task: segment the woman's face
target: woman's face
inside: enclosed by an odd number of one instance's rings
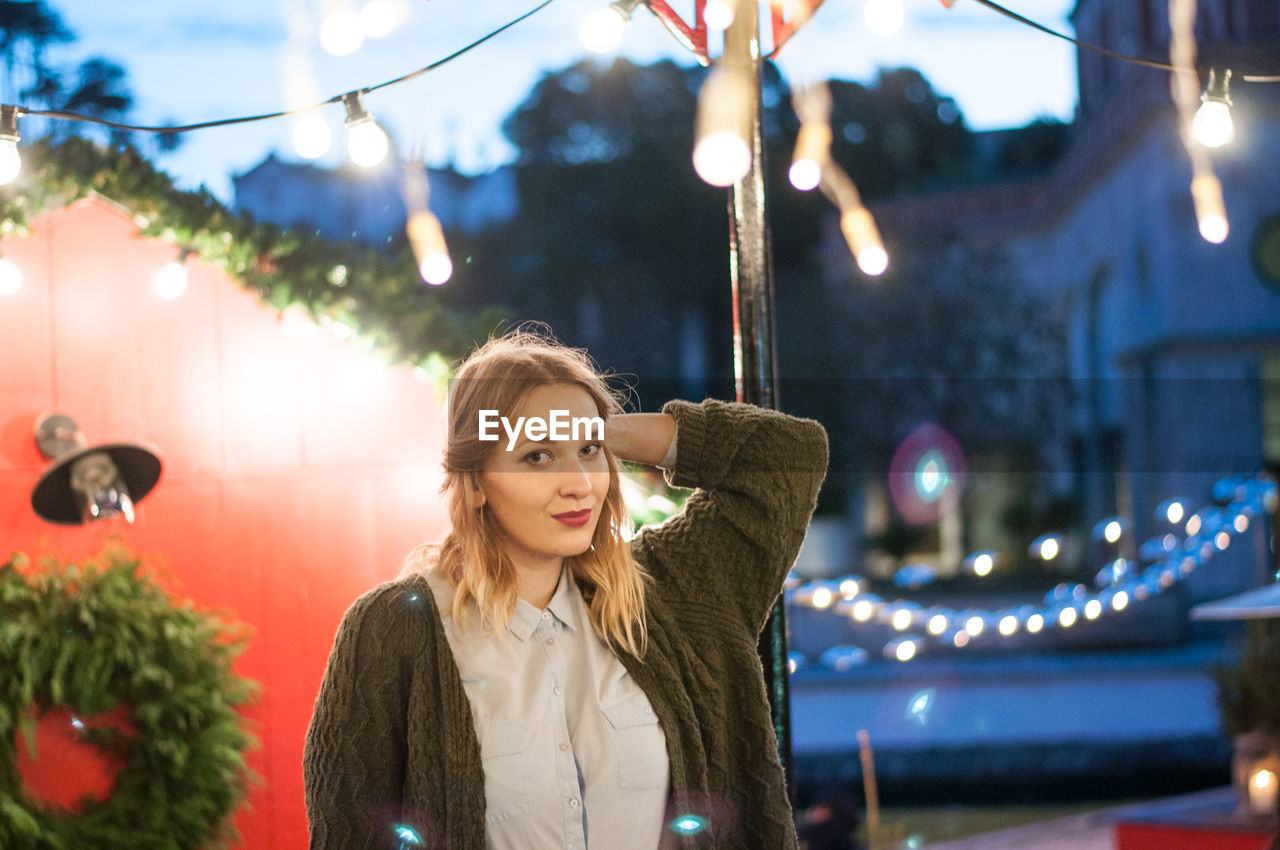
[[[485,501],[484,510],[490,511],[504,532],[504,549],[517,566],[528,569],[559,569],[565,556],[579,555],[590,547],[610,484],[610,475],[600,430],[587,435],[587,428],[580,428],[576,439],[530,439],[523,427],[510,448],[507,430],[499,424],[497,446],[481,472],[480,485]],[[514,411],[497,411],[515,429],[519,417],[552,422],[552,410],[560,420],[600,417],[590,393],[575,384],[548,384],[534,388]]]

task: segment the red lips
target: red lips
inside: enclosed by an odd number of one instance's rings
[[[580,527],[586,524],[590,520],[592,513],[592,509],[584,509],[582,510],[562,513],[553,515],[555,519],[571,527]]]

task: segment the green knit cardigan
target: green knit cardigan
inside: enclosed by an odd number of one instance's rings
[[[668,824],[706,822],[702,830],[665,829],[663,847],[786,850],[797,843],[757,650],[758,637],[802,542],[827,465],[827,438],[821,425],[752,406],[711,401],[695,404],[674,400],[663,409],[678,420],[679,445],[676,468],[667,475],[673,485],[698,488],[681,513],[656,528],[644,529],[633,543],[633,556],[655,578],[647,597],[648,649],[642,661],[623,653],[620,660],[647,695],[665,733],[670,769]],[[303,767],[312,849],[336,850],[425,846],[442,850],[485,850],[484,775],[470,706],[426,580],[415,576],[383,584],[361,596],[347,611],[338,630],[306,738]]]

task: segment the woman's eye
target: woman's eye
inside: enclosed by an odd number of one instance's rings
[[[598,454],[602,449],[602,445],[599,443],[591,443],[584,446],[581,451],[581,455],[588,457]]]
[[[534,465],[542,465],[550,460],[550,453],[544,450],[540,450],[529,453],[524,459],[525,461]]]

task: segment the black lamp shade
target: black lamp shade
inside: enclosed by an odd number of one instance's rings
[[[76,450],[60,456],[42,475],[32,493],[31,504],[38,516],[49,522],[62,525],[82,525],[81,509],[71,488],[71,469],[75,462],[88,455],[101,452],[107,454],[116,466],[133,502],[140,502],[155,486],[161,476],[162,464],[155,450],[142,444],[132,443],[112,443]]]

